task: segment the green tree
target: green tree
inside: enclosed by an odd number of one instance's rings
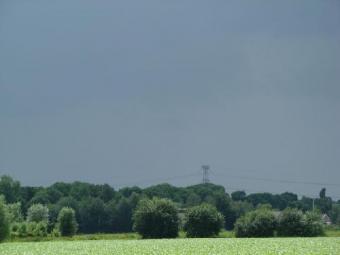
[[[325,199],[326,197],[326,188],[322,188],[319,194],[320,198],[321,199]]]
[[[62,236],[73,236],[77,231],[78,225],[76,221],[75,212],[72,208],[65,207],[60,210],[58,217],[58,229]]]
[[[324,235],[324,225],[321,220],[321,216],[319,213],[310,211],[305,213],[305,223],[304,236],[311,237],[320,236]]]
[[[231,194],[232,200],[235,201],[241,201],[245,200],[246,196],[246,192],[244,191],[236,191],[232,193]]]
[[[229,230],[232,229],[232,228],[229,223],[231,223],[227,220],[233,215],[232,202],[232,201],[228,195],[224,193],[220,193],[215,195],[214,194],[215,200],[215,205],[218,211],[223,215],[225,224],[224,227]]]
[[[6,208],[8,215],[8,219],[10,223],[18,222],[22,222],[23,221],[23,217],[21,209],[21,203],[19,202],[16,203],[8,204],[7,203]]]
[[[218,210],[213,205],[209,204],[201,204],[203,205],[196,206],[191,208],[187,210],[184,228],[187,233],[187,237],[209,237],[217,235],[220,231],[224,223],[224,219],[222,214],[218,212]]]
[[[334,204],[330,213],[331,220],[333,224],[340,226],[340,204],[338,203],[336,204]]]
[[[186,206],[189,207],[196,206],[200,204],[201,202],[201,197],[196,194],[192,192],[191,191],[187,197],[186,202]]]
[[[235,224],[235,235],[238,237],[270,237],[274,236],[274,232],[276,227],[276,220],[272,210],[265,208],[259,208],[259,209],[247,213],[243,216],[238,219]]]
[[[105,205],[103,201],[99,198],[96,198],[90,197],[80,202],[79,207],[79,228],[81,232],[86,233],[91,233],[104,232],[107,227],[106,228],[107,221],[107,217],[108,217],[105,210]]]
[[[3,199],[0,199],[0,242],[7,238],[9,234],[10,229],[10,225],[7,214],[5,206]]]
[[[139,202],[133,217],[134,221],[134,229],[144,238],[173,238],[178,236],[179,221],[176,208],[174,204],[170,200],[166,199],[153,198],[152,200],[148,199],[145,199]]]
[[[27,221],[32,222],[46,222],[46,224],[49,220],[49,211],[48,207],[41,204],[34,204],[28,209],[27,216]]]
[[[227,215],[225,217],[225,226],[227,230],[232,230],[234,227],[236,220],[247,213],[248,212],[254,210],[254,208],[251,203],[244,201],[232,201],[231,206],[231,212]]]
[[[7,203],[14,203],[19,201],[20,199],[20,183],[17,181],[15,181],[10,177],[6,175],[4,175],[0,177],[0,194],[3,194]]]
[[[297,209],[293,208],[288,208],[283,211],[279,217],[278,234],[280,236],[303,236],[305,232],[305,225],[303,212]]]

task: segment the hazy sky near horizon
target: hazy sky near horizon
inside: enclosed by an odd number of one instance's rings
[[[300,0],[269,1],[265,0],[204,1],[198,0],[94,1],[84,0],[32,1],[0,0],[0,174],[8,174],[27,185],[46,185],[59,181],[77,180],[110,184],[116,187],[135,184],[144,186],[167,181],[176,185],[188,185],[200,182],[200,166],[207,163],[212,167],[211,180],[226,187],[228,192],[237,189],[277,192],[289,191],[316,196],[323,185],[302,184],[253,179],[290,180],[304,182],[340,184],[340,1]],[[328,193],[340,200],[340,185],[327,185]]]

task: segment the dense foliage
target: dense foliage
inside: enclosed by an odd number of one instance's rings
[[[279,217],[278,224],[278,235],[281,236],[318,236],[322,235],[324,231],[323,226],[321,222],[320,216],[318,213],[310,212],[303,214],[303,212],[296,209],[287,208],[283,211]]]
[[[203,205],[196,206],[189,209],[186,214],[186,220],[184,228],[187,233],[187,237],[210,237],[218,235],[223,226],[224,222],[224,218],[221,213],[219,213],[215,207],[209,204],[201,204]]]
[[[5,206],[3,200],[0,196],[0,242],[7,238],[9,234],[10,226],[9,227],[9,222],[5,208]]]
[[[179,221],[176,207],[169,199],[163,199],[156,198],[152,199],[147,199],[141,200],[136,209],[134,216],[134,229],[144,238],[173,238],[178,236],[178,223]]]
[[[41,204],[34,204],[28,209],[27,214],[27,221],[32,222],[46,222],[46,224],[49,220],[49,209],[45,206]]]
[[[76,221],[74,209],[66,207],[62,208],[60,212],[59,212],[57,224],[58,228],[59,231],[62,236],[73,236],[77,231],[78,226]]]
[[[268,204],[277,212],[288,208],[297,208],[304,213],[313,209],[313,199],[306,197],[299,199],[297,195],[289,192],[280,194],[260,193],[247,194],[243,191],[236,191],[229,195],[223,186],[211,184],[202,184],[186,187],[176,187],[169,184],[161,184],[142,189],[138,187],[127,187],[117,190],[106,184],[98,185],[80,182],[67,183],[59,182],[47,187],[35,187],[21,186],[19,182],[7,176],[1,176],[0,181],[0,195],[4,196],[8,218],[13,228],[22,229],[21,234],[25,229],[35,229],[35,227],[27,225],[26,221],[39,223],[44,220],[48,233],[57,228],[58,216],[63,207],[72,208],[75,212],[75,218],[78,224],[78,232],[83,233],[94,233],[133,232],[133,215],[139,201],[155,197],[168,199],[175,203],[181,214],[190,208],[205,203],[212,205],[224,216],[225,222],[224,227],[229,230],[233,229],[236,220],[263,204]],[[321,191],[318,198],[314,199],[315,210],[329,215],[334,223],[340,224],[340,201],[336,202],[326,195],[326,190]],[[12,231],[14,235],[18,235],[19,231]]]
[[[46,237],[48,234],[48,227],[47,222],[42,221],[40,222],[27,222],[13,223],[11,229],[11,236],[14,238],[20,237],[21,238],[31,237],[34,238]]]
[[[238,237],[274,237],[274,232],[276,228],[276,219],[271,209],[265,208],[261,208],[254,211],[249,212],[237,220],[235,227],[235,235]]]

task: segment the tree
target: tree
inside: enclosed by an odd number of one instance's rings
[[[133,228],[132,215],[133,217],[133,207],[129,200],[123,197],[116,205],[115,218],[114,220],[115,226],[114,226],[117,232],[131,232]]]
[[[332,223],[337,225],[340,226],[340,204],[338,203],[336,204],[334,204],[330,213],[330,215]]]
[[[319,200],[318,198],[315,202],[317,206],[321,211],[323,213],[329,213],[331,211],[333,202],[331,198],[326,196],[326,189],[324,188],[322,188],[319,194],[320,198]]]
[[[45,206],[41,204],[34,204],[28,209],[27,216],[27,221],[32,222],[46,222],[46,224],[49,220],[49,209]]]
[[[105,205],[103,201],[101,199],[97,198],[90,197],[80,202],[79,207],[79,219],[80,217],[79,226],[80,230],[84,233],[89,233],[104,232],[106,227],[107,219],[107,215],[105,211]]]
[[[224,227],[229,230],[232,229],[228,220],[233,215],[232,202],[232,201],[228,195],[224,193],[222,193],[214,195],[215,199],[215,205],[217,210],[223,215],[225,224]]]
[[[320,236],[324,235],[324,226],[321,220],[320,214],[316,212],[308,211],[310,212],[306,212],[305,217],[305,225],[304,234],[302,235],[310,237]]]
[[[8,219],[6,210],[4,202],[1,198],[0,200],[0,242],[7,238],[9,234],[10,226],[10,224]]]
[[[274,236],[274,232],[276,227],[276,220],[272,210],[265,208],[260,208],[253,211],[247,213],[236,221],[235,226],[235,235],[238,237],[270,237]]]
[[[115,197],[115,190],[107,184],[103,184],[105,185],[98,185],[99,190],[98,194],[99,198],[100,198],[105,202],[107,202],[111,200]]]
[[[305,232],[305,227],[304,216],[302,212],[297,209],[292,208],[288,208],[283,211],[279,217],[278,228],[278,235],[281,236],[303,236]]]
[[[322,188],[320,191],[319,195],[320,199],[325,199],[326,197],[326,188]]]
[[[174,238],[178,236],[179,221],[176,208],[174,204],[170,200],[166,199],[152,198],[154,199],[145,199],[139,202],[133,217],[134,221],[134,229],[144,238]]]
[[[58,227],[60,232],[62,236],[73,236],[77,231],[78,224],[77,224],[75,216],[75,211],[71,208],[65,207],[60,210],[58,217]]]
[[[10,177],[6,175],[2,175],[0,179],[0,194],[3,194],[7,203],[14,203],[19,201],[20,199],[20,183],[17,181],[15,181]]]
[[[200,204],[201,202],[201,197],[196,194],[192,192],[190,192],[190,193],[187,197],[186,202],[186,206],[189,207],[196,206]]]
[[[79,221],[79,205],[78,201],[73,198],[69,196],[65,196],[67,197],[62,197],[57,203],[49,205],[49,209],[50,219],[51,223],[55,223],[57,220],[60,210],[64,207],[68,207],[74,209],[77,221]]]
[[[225,226],[227,230],[232,230],[237,219],[244,215],[248,212],[253,210],[254,208],[251,203],[244,201],[232,201],[231,206],[231,212],[227,215],[225,217]]]
[[[39,189],[41,190],[37,191],[30,201],[29,204],[32,205],[37,204],[41,204],[46,205],[50,203],[50,198],[48,193],[46,189]]]
[[[186,214],[186,218],[184,228],[187,233],[187,237],[209,237],[218,235],[224,223],[224,219],[222,214],[218,212],[218,210],[213,205],[209,204],[201,204],[203,205],[196,206],[189,209]]]
[[[231,194],[232,200],[235,201],[241,201],[245,200],[246,196],[246,195],[245,191],[236,191],[232,193]]]
[[[21,203],[19,202],[16,203],[8,204],[7,203],[6,208],[8,215],[8,219],[10,223],[18,222],[22,222],[23,220],[23,216],[21,210]]]

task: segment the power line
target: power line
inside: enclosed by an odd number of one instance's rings
[[[335,186],[340,187],[340,184],[332,183],[311,182],[307,182],[290,180],[282,179],[283,180],[269,178],[251,177],[242,176],[232,175],[225,173],[220,172],[216,173],[216,171],[214,171],[216,175],[224,175],[229,177],[230,178],[242,179],[246,180],[257,181],[262,181],[273,182],[282,183],[301,184],[308,185],[327,186]]]
[[[195,176],[199,176],[201,174],[197,171],[194,172],[182,175],[178,175],[165,178],[161,178],[147,179],[142,180],[133,182],[126,183],[116,186],[124,187],[129,186],[133,186],[145,184],[149,184],[157,182],[164,182],[179,179],[191,177]]]
[[[232,187],[228,186],[224,188],[226,189],[224,190],[231,191],[245,191],[247,193],[273,193],[271,192],[260,190],[247,189]],[[290,192],[297,195],[301,197],[305,196],[306,197],[312,198],[318,195],[305,194],[293,192]],[[332,196],[332,199],[340,200],[340,195],[335,195],[337,196]],[[279,194],[283,194],[284,192],[280,193],[276,193]]]

